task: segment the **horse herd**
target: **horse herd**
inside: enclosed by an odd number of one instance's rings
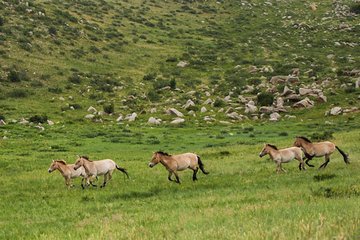
[[[310,167],[315,167],[308,162],[315,157],[325,157],[325,161],[318,169],[325,168],[330,160],[330,155],[337,149],[343,157],[345,163],[350,164],[348,155],[333,143],[328,141],[313,143],[305,137],[297,137],[292,147],[280,149],[273,145],[266,143],[258,156],[262,157],[268,154],[277,165],[276,172],[286,171],[282,168],[282,163],[287,163],[294,159],[299,160],[299,170],[305,170],[305,163]],[[94,181],[98,179],[98,176],[104,176],[104,180],[101,187],[105,187],[107,183],[112,177],[113,172],[116,169],[122,172],[129,178],[128,172],[123,168],[118,165],[112,160],[108,159],[93,161],[85,156],[79,156],[74,164],[68,164],[63,160],[53,160],[48,170],[49,174],[57,169],[65,179],[65,183],[68,188],[72,187],[71,179],[79,177],[82,177],[81,185],[83,189],[90,185],[95,186]],[[210,173],[204,170],[204,165],[198,155],[193,153],[187,153],[175,155],[171,155],[161,151],[157,151],[153,155],[148,167],[151,168],[160,163],[168,170],[168,181],[174,181],[180,184],[178,172],[188,169],[193,170],[192,180],[197,181],[197,175],[199,168],[205,175]],[[172,175],[175,175],[175,180],[172,179]]]

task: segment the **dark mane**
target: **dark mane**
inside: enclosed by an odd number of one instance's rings
[[[274,145],[268,144],[266,144],[272,148],[275,148],[273,149],[278,150],[278,148]]]
[[[302,139],[305,141],[309,143],[311,143],[311,142],[308,138],[301,136],[296,137]]]
[[[83,158],[87,160],[88,161],[92,162],[89,158],[88,156],[81,156],[81,158]]]
[[[67,163],[63,160],[55,160],[56,162],[66,165]]]
[[[157,151],[156,153],[158,153],[162,155],[168,156],[172,156],[171,155],[165,152],[161,151]]]

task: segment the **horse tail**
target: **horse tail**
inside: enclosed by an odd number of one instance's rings
[[[125,168],[121,168],[120,166],[116,165],[116,168],[120,171],[124,173],[127,177],[128,179],[129,177],[129,176]]]
[[[210,173],[206,171],[205,172],[204,165],[201,160],[200,158],[201,157],[197,155],[197,156],[199,167],[203,173],[207,175],[208,174]]]
[[[343,157],[344,161],[346,164],[350,164],[350,163],[349,159],[348,154],[347,154],[339,148],[340,147],[335,146],[336,148],[340,153]]]

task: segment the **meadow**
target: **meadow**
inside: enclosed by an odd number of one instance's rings
[[[334,125],[328,126],[314,120],[301,122],[261,123],[254,124],[249,122],[229,126],[215,125],[211,126],[153,127],[134,125],[105,125],[93,124],[89,126],[54,126],[42,132],[32,127],[26,126],[17,127],[9,125],[1,127],[11,135],[10,139],[1,141],[1,166],[2,186],[0,190],[0,239],[331,239],[355,239],[360,236],[359,201],[360,189],[358,173],[360,169],[358,143],[360,139],[360,130],[356,122],[343,119],[334,120]],[[313,133],[315,128],[319,132],[333,131],[333,141],[350,155],[351,165],[345,165],[339,153],[334,153],[326,170],[308,167],[306,172],[300,172],[295,161],[284,165],[287,173],[275,174],[275,165],[268,157],[258,158],[264,142],[276,144],[280,148],[292,145],[295,136]],[[125,179],[122,173],[116,171],[105,189],[95,188],[81,190],[80,179],[73,180],[76,186],[68,190],[59,172],[47,173],[52,159],[63,159],[70,163],[75,162],[77,154],[86,154],[92,159],[112,158],[129,172],[130,180]],[[195,152],[201,156],[209,175],[198,174],[199,181],[191,182],[192,171],[180,172],[181,186],[167,180],[167,171],[160,165],[151,169],[147,166],[153,152],[161,149],[170,153]],[[317,168],[324,159],[313,159]]]

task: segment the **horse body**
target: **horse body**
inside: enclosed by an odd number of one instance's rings
[[[170,155],[164,152],[159,151],[154,153],[152,159],[149,163],[149,167],[153,167],[160,162],[169,172],[168,179],[170,181],[174,181],[170,178],[174,174],[176,178],[176,182],[180,184],[180,180],[177,172],[185,170],[190,169],[194,171],[193,176],[193,181],[198,180],[196,175],[199,169],[205,174],[209,174],[205,170],[202,162],[199,156],[193,153],[187,153],[175,155]]]
[[[324,156],[325,158],[325,162],[318,168],[325,168],[329,162],[330,160],[330,156],[335,150],[336,149],[340,152],[343,157],[346,164],[350,164],[348,157],[348,155],[339,148],[333,143],[328,141],[313,143],[308,139],[304,137],[296,137],[296,139],[294,143],[294,146],[301,147],[303,150],[307,159],[305,162],[308,166],[313,167],[315,166],[308,163],[314,157],[320,157]]]
[[[266,156],[264,155],[269,154],[270,158],[277,163],[277,172],[283,171],[285,172],[281,165],[283,163],[287,163],[294,159],[296,159],[300,162],[299,165],[299,170],[305,170],[304,163],[302,156],[302,152],[301,148],[297,147],[293,147],[282,149],[279,150],[276,146],[269,144],[265,144],[264,148],[262,150],[259,155],[261,157]]]
[[[48,170],[49,173],[53,172],[54,170],[58,170],[62,175],[64,177],[66,186],[69,188],[74,185],[71,185],[71,179],[73,179],[79,177],[83,177],[82,181],[81,186],[84,187],[83,184],[84,179],[86,179],[86,182],[89,182],[88,176],[86,173],[84,168],[82,167],[75,170],[74,167],[76,165],[72,164],[68,164],[63,160],[53,160],[53,161]]]
[[[81,167],[85,169],[86,174],[89,176],[95,177],[104,175],[104,181],[101,187],[105,187],[106,183],[112,178],[113,170],[117,169],[125,174],[129,177],[127,171],[123,168],[119,167],[113,160],[109,159],[100,160],[94,161],[89,160],[87,157],[83,156],[78,158],[74,165],[75,170]]]

